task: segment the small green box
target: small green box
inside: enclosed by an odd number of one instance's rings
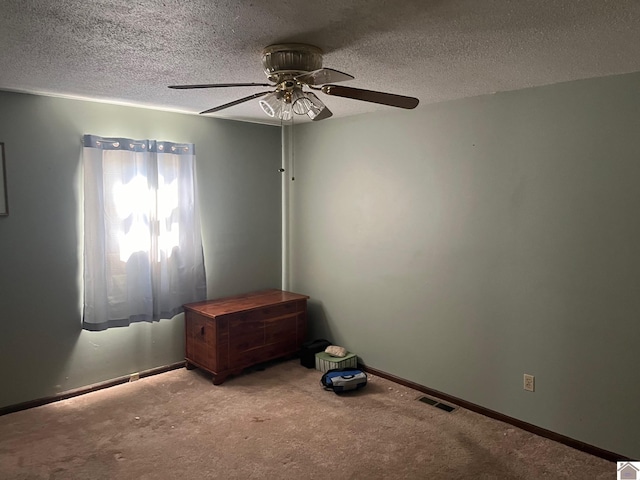
[[[352,368],[357,368],[357,355],[353,353],[349,353],[344,357],[335,357],[323,352],[315,353],[315,361],[316,369],[322,372],[326,372],[332,369],[354,367]]]

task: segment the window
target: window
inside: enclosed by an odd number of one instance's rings
[[[206,287],[201,235],[195,192],[195,148],[193,144],[180,144],[150,140],[136,140],[85,135],[83,154],[84,180],[84,294],[83,327],[90,330],[101,330],[115,326],[122,326],[138,321],[152,321],[171,317],[182,311],[182,304],[206,299]]]

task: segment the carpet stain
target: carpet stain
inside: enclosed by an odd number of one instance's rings
[[[253,417],[252,422],[259,423],[265,422],[266,421],[271,419],[269,418],[263,419],[258,417]]]

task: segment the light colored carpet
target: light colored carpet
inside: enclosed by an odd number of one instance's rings
[[[416,400],[423,394],[372,375],[365,390],[342,396],[323,390],[319,384],[320,372],[301,367],[295,359],[233,377],[221,386],[212,386],[209,376],[197,370],[180,369],[56,403],[0,417],[0,479],[336,479],[549,479],[569,478],[614,479],[616,465],[461,408],[450,414]]]

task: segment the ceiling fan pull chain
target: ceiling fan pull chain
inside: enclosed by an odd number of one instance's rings
[[[295,157],[294,136],[294,120],[292,115],[291,122],[291,139],[290,143],[291,155],[291,181],[295,181]]]

